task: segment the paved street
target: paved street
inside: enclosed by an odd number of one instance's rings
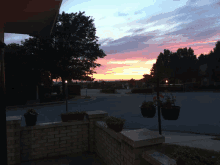
[[[175,121],[170,121],[164,120],[162,116],[161,117],[162,131],[193,132],[196,133],[205,134],[209,134],[213,135],[220,134],[220,126],[219,109],[220,93],[204,92],[191,92],[189,93],[176,93],[176,105],[181,106],[179,119]],[[126,129],[132,129],[147,128],[151,130],[158,130],[158,114],[153,118],[146,118],[142,117],[139,106],[145,99],[145,95],[141,94],[123,94],[130,90],[118,90],[119,94],[101,94],[97,92],[100,90],[93,90],[87,90],[87,95],[92,96],[96,96],[96,99],[87,101],[81,99],[77,101],[70,101],[68,105],[68,111],[83,110],[87,111],[94,110],[102,110],[108,112],[109,116],[113,116],[120,117],[126,119],[125,126]],[[61,121],[61,117],[59,115],[66,112],[66,104],[59,104],[55,105],[49,105],[41,107],[37,107],[33,108],[39,113],[37,123],[43,123],[50,122]],[[18,109],[15,111],[10,111],[5,114],[8,116],[12,116],[23,115],[27,109]],[[153,100],[151,95],[147,95],[145,100]],[[81,95],[86,95],[86,90],[82,88]],[[24,117],[22,117],[21,125],[25,127]],[[156,93],[153,95],[156,96]]]

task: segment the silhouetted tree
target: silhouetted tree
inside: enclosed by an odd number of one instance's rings
[[[159,81],[161,81],[165,78],[169,78],[171,76],[172,70],[169,65],[169,57],[171,53],[169,50],[164,49],[164,54],[162,53],[160,53],[155,64],[153,64],[153,66],[151,70],[151,75],[153,78],[151,80],[152,83],[156,83],[157,82],[157,78],[159,78]]]
[[[6,45],[5,50],[5,69],[6,87],[7,93],[11,98],[13,101],[12,96],[19,97],[19,99],[27,100],[36,98],[36,85],[41,86],[41,84],[45,84],[46,87],[49,82],[51,85],[52,81],[49,77],[45,77],[44,75],[48,74],[39,68],[40,64],[38,59],[37,56],[29,53],[24,46],[13,43],[11,44]]]
[[[135,80],[133,78],[129,80],[129,87],[132,88],[135,86]]]
[[[212,79],[217,82],[220,82],[220,42],[219,40],[216,44],[215,49],[214,47],[214,52],[211,52],[209,56],[210,56],[209,66],[212,65]]]
[[[96,44],[98,37],[95,36],[95,32],[96,30],[93,23],[92,24],[93,20],[88,17],[84,16],[84,12],[79,14],[75,13],[68,14],[63,12],[63,13],[58,15],[56,22],[56,26],[54,26],[51,36],[47,37],[31,36],[34,38],[27,40],[22,44],[31,52],[38,55],[41,60],[41,65],[42,69],[46,70],[51,72],[52,76],[61,77],[62,83],[63,91],[65,91],[65,80],[69,78],[75,80],[85,80],[89,77],[86,75],[90,75],[97,72],[93,71],[95,67],[102,65],[95,63],[95,61],[98,57],[102,58],[106,56],[103,50],[99,49],[100,44]]]

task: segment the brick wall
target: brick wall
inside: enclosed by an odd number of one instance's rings
[[[165,142],[165,138],[157,133],[147,129],[143,129],[124,131],[117,133],[107,127],[103,119],[109,114],[100,110],[96,111],[87,111],[86,118],[82,121],[63,122],[43,123],[29,127],[21,127],[21,116],[13,116],[7,117],[7,141],[8,161],[8,165],[20,164],[22,162],[58,156],[65,156],[69,154],[73,155],[74,154],[78,155],[85,151],[96,152],[103,160],[108,165],[140,165],[143,152],[150,150],[156,146],[161,145]]]
[[[34,160],[56,156],[59,156],[71,154],[76,154],[76,155],[85,151],[93,151],[94,133],[94,122],[98,120],[102,121],[107,114],[106,112],[100,111],[88,111],[85,121],[59,122],[48,123],[40,124],[35,126],[27,127],[21,127],[21,116],[13,116],[7,117],[7,141],[8,163],[9,165],[13,165],[18,164],[25,161]]]
[[[157,133],[151,133],[153,132],[146,129],[124,131],[117,133],[110,129],[106,126],[105,122],[96,121],[95,134],[95,151],[102,159],[107,165],[140,165],[142,157],[142,153],[146,151],[151,150],[156,146],[162,145],[163,142],[165,142],[165,137],[162,136]]]

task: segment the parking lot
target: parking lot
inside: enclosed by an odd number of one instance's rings
[[[220,134],[219,104],[220,98],[220,93],[206,92],[189,92],[185,93],[172,93],[176,95],[176,105],[180,106],[180,114],[178,120],[171,121],[165,120],[161,117],[162,130],[167,131],[188,132],[192,132],[204,134]],[[84,110],[85,111],[102,110],[107,112],[109,116],[113,116],[120,117],[126,119],[124,128],[129,129],[147,128],[153,130],[158,130],[158,116],[157,112],[154,118],[144,118],[141,114],[139,106],[145,99],[145,94],[124,94],[130,90],[118,90],[118,94],[102,94],[96,89],[89,89],[87,92],[87,96],[96,96],[95,100],[86,101],[82,99],[72,103],[68,104],[68,111],[74,111],[78,110],[80,111]],[[43,123],[50,122],[61,121],[61,117],[59,115],[66,112],[66,104],[64,104],[41,106],[34,108],[39,114],[37,121],[37,123]],[[23,115],[27,109],[18,109],[15,111],[10,111],[6,113],[6,116],[14,116],[21,115],[22,117],[21,125],[25,127],[25,123]],[[154,95],[146,95],[146,101],[152,101],[154,96],[156,96],[156,92]],[[82,89],[81,91],[81,95],[86,95],[86,94],[86,90]]]

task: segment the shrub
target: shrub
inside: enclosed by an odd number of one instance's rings
[[[107,124],[112,124],[110,123],[119,124],[124,124],[126,120],[124,119],[111,116],[107,116],[109,117],[105,117],[104,120],[106,123]]]

